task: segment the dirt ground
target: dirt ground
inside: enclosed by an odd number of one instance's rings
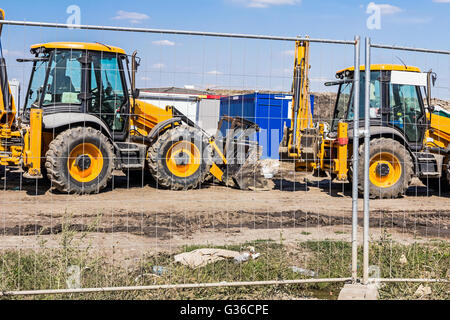
[[[82,196],[58,194],[51,191],[48,182],[22,179],[19,170],[8,170],[2,174],[0,204],[0,249],[17,248],[36,248],[44,239],[47,246],[58,245],[58,238],[65,225],[71,230],[87,232],[86,244],[96,247],[123,250],[125,257],[147,251],[171,251],[183,245],[223,245],[270,239],[274,240],[295,241],[332,239],[350,241],[351,235],[351,185],[331,182],[328,178],[317,178],[303,174],[294,173],[288,164],[283,164],[281,172],[274,178],[274,188],[270,191],[242,191],[211,184],[196,190],[178,192],[158,189],[150,178],[143,182],[130,182],[123,173],[117,172],[109,188],[96,195]],[[448,241],[450,237],[450,194],[439,194],[427,189],[417,179],[408,191],[407,196],[397,199],[371,201],[371,237],[376,240],[388,232],[394,240],[402,242],[423,241],[440,238]],[[359,216],[359,226],[362,227],[362,211]],[[362,198],[358,203],[362,210]]]

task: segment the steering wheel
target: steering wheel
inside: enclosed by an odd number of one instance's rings
[[[394,105],[392,108],[392,110],[395,116],[396,115],[399,113],[401,113],[402,116],[404,112],[403,111],[403,105],[399,104]]]

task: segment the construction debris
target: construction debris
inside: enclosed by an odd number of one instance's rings
[[[408,263],[408,261],[405,255],[403,254],[402,254],[399,260],[400,264],[404,265]]]
[[[421,284],[418,288],[415,293],[415,296],[419,296],[419,298],[421,298],[427,295],[431,295],[432,293],[432,291],[430,287],[428,286],[424,286]]]
[[[260,257],[260,253],[256,253],[256,251],[254,247],[250,246],[246,248],[250,251],[249,252],[245,252],[239,256],[234,258],[235,263],[237,264],[245,262],[250,260],[251,259],[255,260],[259,258]]]
[[[293,266],[289,268],[295,273],[297,273],[305,276],[312,277],[317,277],[317,273],[314,271],[302,268],[296,267],[297,266]]]
[[[220,249],[208,249],[210,248],[199,249],[189,252],[179,254],[174,257],[175,261],[182,264],[194,269],[206,266],[206,265],[220,261],[228,259],[233,259],[235,263],[242,263],[250,260],[251,259],[255,260],[260,257],[260,254],[255,252],[255,249],[252,247],[248,247],[249,251],[242,253],[235,251]]]
[[[278,160],[266,159],[260,161],[262,174],[267,179],[273,179],[273,178],[279,171],[280,166],[280,162]]]
[[[206,248],[204,249],[200,249],[189,252],[179,254],[174,257],[175,261],[182,264],[190,267],[194,269],[202,267],[215,262],[227,259],[234,259],[240,255],[240,253],[235,251],[220,249],[210,249]]]

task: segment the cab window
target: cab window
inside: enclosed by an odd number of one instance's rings
[[[123,131],[125,124],[125,116],[122,112],[123,108],[127,101],[127,97],[124,88],[121,75],[122,74],[118,60],[117,54],[100,53],[92,53],[92,63],[90,73],[90,93],[92,98],[88,107],[89,112],[99,117],[104,121],[112,131],[118,132]]]
[[[421,140],[421,136],[418,124],[418,121],[422,114],[421,104],[420,103],[417,90],[415,86],[410,85],[390,84],[390,122],[395,126],[404,132],[408,140],[412,142],[417,142]]]
[[[81,64],[79,59],[82,54],[82,51],[56,51],[51,60],[50,70],[47,83],[46,90],[43,101],[43,107],[58,104],[81,104],[79,97],[81,90]]]
[[[380,71],[372,71],[369,89],[370,103],[370,119],[381,119],[381,94],[380,75]],[[365,72],[361,72],[360,88],[360,92],[359,115],[360,119],[365,119]],[[353,106],[354,102],[354,95],[352,95],[352,99],[351,106],[350,110],[348,114],[348,120],[354,120],[354,110]]]
[[[29,109],[33,106],[35,107],[39,107],[42,94],[43,95],[45,78],[48,67],[49,61],[45,60],[46,61],[39,61],[34,64],[30,83],[25,104],[25,110]]]

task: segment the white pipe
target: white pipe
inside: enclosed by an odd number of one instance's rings
[[[372,278],[374,279],[369,279],[369,283],[376,282],[382,282],[386,283],[395,282],[403,282],[422,283],[450,283],[450,280],[446,279],[427,279],[407,278],[394,278],[390,279],[378,278]]]
[[[366,55],[365,60],[365,113],[364,117],[365,121],[365,128],[364,133],[365,137],[364,146],[364,221],[363,244],[363,284],[368,284],[369,274],[369,223],[370,215],[369,200],[370,194],[369,190],[370,180],[369,172],[370,150],[370,89],[371,71],[370,52],[371,48],[369,36],[366,39],[365,51]]]
[[[360,92],[360,36],[355,36],[355,49],[354,58],[355,56],[354,88],[354,115],[353,126],[354,124],[353,133],[353,152],[352,177],[353,181],[352,194],[352,279],[353,283],[357,283],[357,266],[358,244],[358,205],[359,191],[358,193],[359,176],[358,172],[359,168],[359,114]]]
[[[38,22],[20,21],[4,20],[0,22],[1,25],[11,25],[24,26],[37,27],[58,28],[77,29],[92,30],[113,31],[139,32],[142,33],[168,34],[205,36],[216,37],[237,38],[270,40],[287,41],[307,41],[321,43],[329,43],[338,44],[355,45],[354,41],[326,39],[314,39],[298,37],[289,37],[275,36],[261,35],[241,34],[225,33],[211,32],[195,31],[181,30],[161,29],[139,28],[109,26],[87,25],[77,25],[57,23]]]
[[[189,284],[156,285],[148,286],[111,287],[99,288],[60,289],[39,290],[21,291],[8,291],[0,292],[0,296],[40,295],[63,294],[86,293],[111,292],[124,291],[142,291],[168,289],[189,289],[202,288],[225,287],[252,286],[279,285],[305,284],[312,283],[339,282],[346,282],[351,280],[351,278],[326,278],[322,279],[309,279],[287,280],[260,281],[250,282],[229,282],[211,283]]]

